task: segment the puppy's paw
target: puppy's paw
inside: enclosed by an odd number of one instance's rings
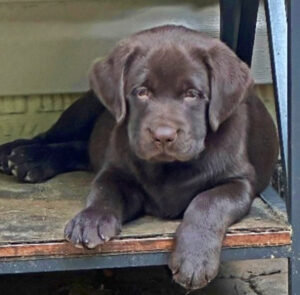
[[[66,225],[64,233],[66,239],[72,243],[77,247],[85,247],[90,249],[94,248],[103,243],[109,240],[113,237],[119,234],[121,230],[121,223],[113,213],[108,212],[104,212],[100,209],[96,209],[92,207],[88,207],[80,212]]]
[[[17,140],[1,145],[0,146],[0,171],[5,173],[7,174],[11,174],[11,169],[9,165],[9,157],[12,153],[13,150],[18,147],[27,145],[34,142],[33,141],[33,140],[20,139],[22,140]]]
[[[37,144],[33,144],[31,145],[27,145],[14,148],[10,154],[7,158],[9,172],[20,180],[26,182],[35,183],[43,181],[51,177],[56,174],[55,170],[53,166],[52,156],[53,152],[51,148],[47,145]]]
[[[218,238],[208,232],[200,231],[192,225],[181,224],[177,232],[176,241],[176,247],[169,260],[169,267],[173,274],[173,279],[182,286],[187,289],[199,289],[204,287],[212,280],[216,277],[219,267],[220,254],[222,241]]]

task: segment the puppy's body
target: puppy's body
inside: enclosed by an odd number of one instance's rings
[[[92,248],[111,238],[119,232],[121,224],[146,213],[166,218],[184,217],[177,231],[177,245],[171,256],[169,265],[177,282],[189,288],[199,288],[207,284],[217,273],[222,242],[227,227],[247,213],[254,197],[266,187],[270,179],[278,153],[277,135],[272,119],[261,102],[254,93],[252,80],[248,68],[223,43],[182,27],[166,26],[139,33],[120,43],[108,58],[93,65],[90,77],[92,90],[67,110],[60,119],[48,132],[29,141],[17,141],[0,147],[0,160],[2,169],[15,174],[21,179],[33,182],[45,179],[66,171],[93,167],[97,174],[88,197],[87,207],[71,220],[65,230],[66,238],[75,244]],[[47,156],[36,159],[30,155],[42,149]],[[27,163],[21,162],[18,157],[20,153],[27,155]]]
[[[224,124],[217,133],[209,133],[207,137],[206,148],[197,159],[189,162],[161,163],[151,163],[139,159],[130,152],[130,148],[126,134],[122,128],[116,126],[114,118],[107,112],[99,117],[91,135],[90,144],[90,161],[95,171],[101,170],[106,158],[104,153],[107,149],[112,163],[133,179],[140,187],[141,197],[145,206],[144,211],[152,215],[171,218],[180,217],[191,201],[199,193],[223,182],[227,178],[242,176],[247,165],[251,164],[255,171],[250,177],[255,177],[255,194],[260,193],[268,184],[274,168],[276,156],[278,152],[276,130],[269,114],[260,100],[253,91],[237,110],[235,115]],[[246,145],[246,154],[240,155],[241,150]],[[99,138],[106,139],[112,137],[111,142],[99,140]],[[238,159],[239,154],[242,158]]]

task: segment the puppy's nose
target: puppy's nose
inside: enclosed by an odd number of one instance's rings
[[[152,131],[153,138],[155,142],[163,144],[169,144],[175,142],[175,141],[177,137],[177,130],[174,128],[167,126],[161,126]]]

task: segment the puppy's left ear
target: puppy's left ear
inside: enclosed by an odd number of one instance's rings
[[[91,68],[89,76],[90,86],[100,100],[104,105],[113,115],[118,123],[121,123],[124,119],[126,115],[126,105],[124,89],[126,80],[126,75],[128,71],[129,67],[137,53],[138,50],[128,43],[124,43],[117,46],[107,59],[99,61],[95,61]]]
[[[253,85],[253,80],[251,77],[250,71],[247,65],[243,62],[224,44],[216,40],[212,47],[206,51],[206,62],[210,72],[211,98],[209,108],[209,122],[212,130],[217,131],[220,125],[233,114],[236,109],[246,96],[248,91]]]

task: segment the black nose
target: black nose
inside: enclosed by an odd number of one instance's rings
[[[167,126],[161,126],[152,131],[152,135],[155,142],[162,144],[167,144],[174,143],[177,137],[177,130],[174,128]]]

